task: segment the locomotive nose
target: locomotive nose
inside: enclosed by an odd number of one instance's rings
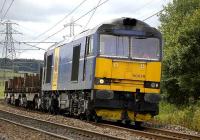
[[[146,62],[134,63],[136,62],[121,61],[113,60],[112,64],[112,68],[111,73],[112,71],[112,78],[115,79],[119,79],[136,80],[145,81],[146,67]]]

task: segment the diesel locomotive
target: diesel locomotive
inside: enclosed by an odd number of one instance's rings
[[[13,97],[22,105],[28,102],[32,102],[34,107],[37,109],[47,110],[51,112],[61,111],[67,114],[90,120],[92,119],[97,121],[101,119],[128,123],[133,122],[141,122],[149,120],[154,116],[158,114],[159,110],[158,104],[160,99],[161,59],[162,61],[162,37],[160,32],[146,23],[142,21],[132,18],[120,18],[110,22],[104,23],[92,29],[83,32],[67,42],[64,42],[47,51],[44,56],[44,64],[41,81],[41,90],[32,94],[32,98],[28,97],[31,94],[21,93],[4,92],[7,100]],[[23,100],[18,98],[23,96]]]

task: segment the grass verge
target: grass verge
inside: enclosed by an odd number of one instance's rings
[[[0,86],[0,99],[3,99],[4,97],[4,87],[2,86]]]
[[[191,129],[196,131],[200,131],[200,102],[195,104],[183,107],[176,107],[175,105],[164,102],[161,102],[159,106],[160,106],[160,111],[159,115],[155,117],[155,120],[162,124],[171,124],[183,126]]]

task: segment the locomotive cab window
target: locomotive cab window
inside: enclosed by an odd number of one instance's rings
[[[155,38],[137,38],[133,36],[127,36],[111,35],[101,34],[100,37],[100,55],[104,56],[117,57],[128,57],[134,59],[154,60],[159,60],[160,58],[160,46],[159,39]]]
[[[112,56],[127,57],[129,56],[129,37],[125,36],[121,36],[109,35],[102,34],[101,36],[100,34],[100,55]]]
[[[160,48],[159,39],[155,38],[132,38],[131,42],[132,44],[131,53],[131,57],[137,59],[159,60],[160,56]]]

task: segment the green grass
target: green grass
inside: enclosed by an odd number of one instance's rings
[[[10,70],[3,71],[5,70],[0,69],[0,78],[3,78],[5,74],[6,79],[7,78],[8,79],[13,77],[14,76],[21,76],[24,74],[14,72]]]
[[[155,117],[155,120],[162,124],[171,124],[180,125],[189,128],[193,130],[200,131],[200,102],[193,105],[191,105],[183,107],[176,107],[175,105],[164,102],[161,102],[160,105],[160,111],[159,115]]]
[[[0,80],[0,99],[4,98],[4,86],[3,81]]]
[[[0,99],[3,99],[4,97],[4,87],[2,86],[0,86]]]

